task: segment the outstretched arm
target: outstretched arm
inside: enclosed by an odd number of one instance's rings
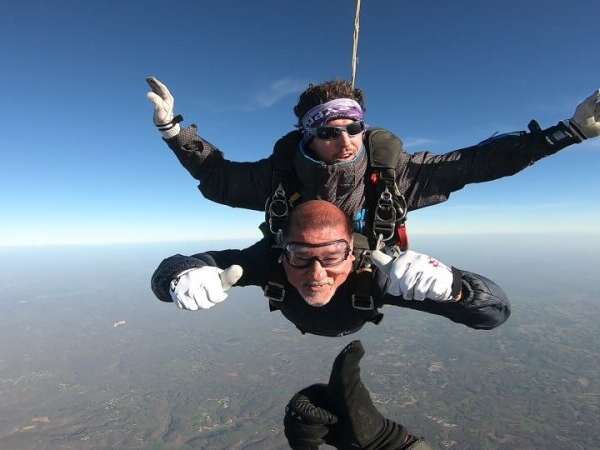
[[[267,198],[271,195],[272,164],[271,157],[254,162],[236,162],[225,159],[223,153],[207,141],[198,136],[196,127],[193,125],[187,128],[183,128],[180,133],[172,138],[165,140],[180,162],[194,178],[200,182],[198,187],[206,199],[230,206],[262,211],[264,210]]]
[[[567,146],[581,141],[575,134],[561,123],[543,131],[530,125],[530,132],[523,131],[496,136],[473,146],[457,150],[441,155],[435,155],[428,152],[421,152],[408,156],[403,169],[398,178],[400,190],[406,193],[409,211],[446,201],[452,192],[458,191],[468,184],[489,181],[513,175],[533,164],[540,159],[553,154]]]
[[[178,254],[163,260],[153,274],[151,282],[151,288],[157,298],[162,301],[169,302],[173,301],[172,293],[173,289],[172,283],[181,276],[189,274],[194,270],[203,268],[216,269],[222,271],[234,266],[240,266],[244,272],[235,284],[239,286],[248,286],[253,285],[262,286],[267,275],[263,273],[263,268],[268,266],[268,261],[270,249],[267,240],[262,240],[243,250],[232,249],[220,251],[211,251],[188,256]],[[207,277],[212,277],[215,282],[214,275],[194,275],[196,279],[185,280],[191,284],[196,284]],[[218,277],[221,272],[216,272]]]
[[[495,136],[476,145],[439,155],[424,152],[403,156],[398,166],[397,180],[401,192],[405,193],[410,211],[447,200],[451,193],[461,189],[467,184],[489,181],[515,174],[544,157],[551,155],[568,146],[600,135],[600,91],[596,91],[578,106],[573,117],[544,130],[533,120],[529,125],[529,131],[522,131]]]
[[[197,135],[197,126],[181,127],[180,122],[184,119],[180,116],[174,116],[174,99],[167,86],[154,77],[149,77],[147,81],[151,89],[147,95],[154,107],[154,121],[165,141],[173,151],[180,162],[194,178],[200,181],[199,188],[202,193],[207,199],[226,205],[262,211],[265,206],[266,199],[271,193],[272,163],[270,158],[264,159],[254,162],[235,162],[225,159],[222,152],[207,141]]]
[[[457,271],[462,275],[461,282],[461,297],[458,301],[440,303],[427,299],[423,301],[408,301],[397,298],[385,297],[385,303],[438,315],[443,316],[453,321],[475,329],[489,330],[497,327],[504,323],[509,317],[511,312],[510,303],[505,293],[497,284],[485,277],[474,273],[463,271]]]
[[[492,329],[504,323],[510,315],[510,304],[504,291],[492,281],[480,275],[447,266],[434,258],[412,251],[408,251],[392,257],[379,251],[374,251],[371,258],[377,269],[378,283],[385,294],[382,303],[428,312],[446,317],[455,322],[477,329]]]

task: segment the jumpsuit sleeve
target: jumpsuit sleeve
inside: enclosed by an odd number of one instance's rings
[[[243,269],[243,275],[235,286],[263,286],[268,275],[265,268],[269,266],[267,259],[270,255],[270,248],[267,240],[264,239],[243,250],[231,249],[219,251],[210,251],[189,256],[177,254],[163,260],[153,274],[151,281],[151,288],[156,297],[160,300],[166,302],[172,302],[169,290],[171,281],[180,273],[189,269],[210,266],[225,269],[234,264],[240,265]]]
[[[463,324],[471,328],[489,330],[497,327],[506,321],[510,315],[510,304],[506,295],[498,285],[487,278],[477,274],[453,268],[454,273],[461,275],[460,281],[462,289],[462,296],[459,301],[451,302],[435,302],[431,300],[417,301],[406,301],[401,298],[386,295],[382,303],[426,312],[446,317],[454,322]]]
[[[197,127],[193,125],[186,128],[182,128],[179,134],[172,138],[165,140],[180,162],[196,180],[200,181],[199,188],[204,197],[215,202],[233,207],[264,211],[266,199],[271,195],[272,163],[271,157],[254,162],[236,162],[225,159],[222,152],[215,146],[197,135]]]
[[[397,182],[408,203],[409,211],[446,201],[452,192],[460,190],[467,184],[489,181],[513,175],[544,157],[551,155],[571,144],[582,142],[580,138],[562,122],[543,131],[535,121],[529,123],[529,132],[523,131],[505,134],[493,137],[473,146],[457,150],[441,155],[436,155],[426,152],[411,154],[404,154],[398,165]]]

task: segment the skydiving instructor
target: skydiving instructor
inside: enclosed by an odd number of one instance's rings
[[[221,204],[266,212],[268,224],[272,217],[270,206],[280,189],[289,207],[306,200],[321,199],[337,204],[353,221],[354,231],[364,234],[371,240],[379,235],[382,229],[397,230],[385,235],[385,245],[397,244],[401,222],[409,211],[443,202],[467,184],[489,181],[513,175],[545,157],[553,154],[566,147],[600,135],[600,90],[596,91],[577,106],[573,116],[543,130],[534,119],[528,124],[528,130],[498,135],[473,146],[438,155],[425,152],[410,154],[404,151],[402,141],[388,130],[366,126],[364,93],[347,81],[337,80],[309,86],[300,96],[293,110],[297,118],[296,129],[277,140],[272,155],[255,162],[238,162],[227,160],[218,148],[199,136],[195,126],[181,127],[182,116],[174,114],[174,99],[167,86],[151,76],[147,81],[151,89],[148,96],[154,107],[154,122],[166,142],[180,162],[199,183],[200,192],[207,198]],[[385,193],[393,200],[393,224],[385,223],[378,212],[379,204]]]

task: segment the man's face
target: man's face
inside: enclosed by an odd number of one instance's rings
[[[343,225],[318,229],[293,230],[287,241],[310,245],[303,247],[299,254],[300,261],[310,261],[307,267],[301,268],[292,266],[287,258],[283,257],[283,264],[289,283],[298,290],[300,294],[309,305],[317,307],[326,305],[331,299],[339,286],[345,282],[352,269],[352,264],[354,257],[351,252],[352,246],[352,239],[348,237]],[[350,245],[350,253],[341,263],[325,268],[320,261],[326,262],[335,257],[336,245],[331,245],[312,247],[309,246],[333,242],[344,238]]]
[[[340,136],[334,139],[329,140],[321,139],[315,136],[310,142],[309,147],[317,156],[322,161],[328,164],[350,160],[355,156],[362,146],[363,131],[351,137],[347,132],[342,132]],[[326,126],[337,127],[344,127],[354,122],[354,120],[342,118],[332,120],[326,123]]]

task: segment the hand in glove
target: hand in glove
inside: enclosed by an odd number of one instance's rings
[[[578,105],[572,118],[568,120],[569,124],[576,130],[578,135],[583,139],[595,137],[600,135],[600,88]]]
[[[328,385],[316,384],[304,389],[296,394],[287,405],[284,421],[286,436],[292,450],[313,450],[326,443],[340,449],[365,449],[432,450],[425,442],[417,439],[405,431],[404,427],[383,417],[377,410],[373,404],[368,391],[361,380],[359,362],[364,354],[364,350],[360,341],[353,341],[340,352],[333,365]]]
[[[452,294],[454,276],[451,268],[429,256],[409,250],[394,258],[376,249],[371,254],[372,263],[388,278],[386,293],[395,296],[401,296],[406,300],[414,300],[421,301],[425,299],[436,301],[454,301]]]
[[[181,117],[174,118],[174,99],[166,85],[154,77],[149,77],[145,79],[150,87],[151,91],[147,93],[147,98],[153,103],[154,109],[154,115],[153,117],[154,123],[158,128],[165,139],[168,139],[177,135],[180,131],[179,121],[181,120]]]
[[[304,389],[293,396],[286,407],[284,421],[284,432],[290,446],[294,450],[311,450],[318,449],[321,444],[328,443],[332,443],[331,426],[337,422],[337,417],[327,410],[327,385],[321,384],[315,384]]]
[[[190,269],[181,273],[171,282],[170,289],[171,298],[177,305],[181,309],[191,310],[206,309],[210,308],[217,303],[224,301],[227,297],[227,291],[239,280],[243,273],[242,267],[237,265],[233,265],[224,270],[210,266],[206,266],[199,268]]]
[[[383,417],[375,407],[368,391],[361,380],[359,363],[365,353],[361,342],[357,340],[350,343],[337,357],[333,365],[328,386],[328,395],[332,410],[336,413],[338,420],[336,427],[336,443],[341,448],[358,448],[372,450],[382,448],[405,448],[404,444],[411,439],[404,427]]]

